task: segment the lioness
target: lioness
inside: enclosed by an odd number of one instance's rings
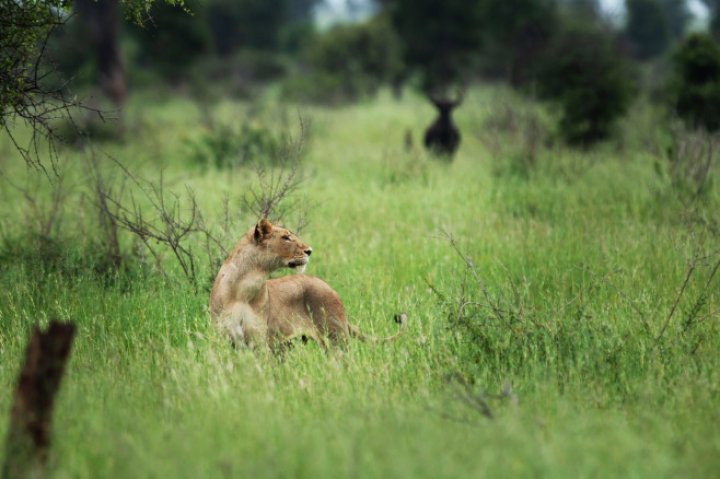
[[[274,279],[267,279],[272,272],[285,266],[303,273],[313,249],[287,229],[271,224],[267,219],[262,219],[244,235],[219,270],[211,292],[209,306],[211,317],[236,345],[243,344],[256,347],[275,347],[290,339],[298,337],[313,339],[322,347],[326,348],[325,337],[336,343],[351,336],[369,339],[347,321],[344,307],[337,293],[327,284],[318,278],[302,275],[295,275]],[[393,339],[396,335],[383,340]]]

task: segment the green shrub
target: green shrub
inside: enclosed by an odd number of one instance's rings
[[[352,101],[375,94],[382,85],[393,82],[401,73],[402,65],[399,41],[384,17],[377,17],[363,24],[338,26],[327,32],[317,36],[313,42],[307,46],[304,54],[309,73],[291,78],[286,82],[284,91],[286,95],[292,98],[331,104],[346,101]]]
[[[246,120],[241,125],[225,124],[214,125],[206,130],[197,137],[188,142],[193,159],[198,163],[205,166],[212,166],[216,168],[232,168],[246,164],[258,163],[271,164],[275,162],[281,152],[283,142],[281,135],[273,131],[263,124]]]
[[[673,60],[676,77],[672,86],[674,106],[679,116],[693,128],[701,127],[713,132],[720,128],[720,48],[708,34],[692,34],[685,40],[674,55]]]
[[[563,113],[560,123],[561,134],[569,144],[586,146],[609,137],[616,120],[627,111],[635,87],[629,68],[615,46],[612,38],[602,31],[575,26],[559,33],[547,52],[540,68],[539,83],[540,94],[558,105]]]

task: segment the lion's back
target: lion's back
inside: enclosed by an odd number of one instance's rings
[[[324,281],[315,277],[303,275],[291,275],[276,279],[272,279],[267,282],[270,311],[271,321],[280,319],[278,315],[283,317],[296,316],[307,317],[318,327],[322,330],[328,330],[331,335],[346,333],[347,324],[345,310],[340,298],[336,291]]]

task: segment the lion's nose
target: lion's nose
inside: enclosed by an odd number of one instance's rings
[[[310,256],[312,253],[312,249],[310,248],[306,249],[305,248],[304,253],[308,256]]]

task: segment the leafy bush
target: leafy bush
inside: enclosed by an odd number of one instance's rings
[[[245,120],[239,127],[232,124],[213,125],[188,143],[191,149],[193,158],[197,163],[218,168],[233,168],[244,164],[259,163],[270,164],[274,162],[280,153],[283,142],[282,136],[260,123]]]
[[[701,127],[713,132],[720,128],[720,48],[708,34],[693,34],[685,40],[674,55],[673,60],[677,78],[672,86],[674,100],[674,106],[678,114],[682,118],[693,128]]]
[[[308,45],[304,54],[309,71],[308,75],[299,75],[286,82],[284,94],[293,98],[328,103],[336,103],[356,100],[362,97],[372,95],[384,84],[393,82],[402,72],[402,62],[399,41],[385,18],[380,16],[362,24],[337,26],[324,34],[318,35],[314,41]]]
[[[584,29],[579,26],[573,26],[559,33],[547,52],[540,68],[539,83],[540,94],[558,105],[562,111],[562,117],[560,122],[561,134],[569,144],[586,146],[610,136],[613,125],[618,118],[625,113],[631,100],[634,84],[628,66],[607,34],[597,29]]]

